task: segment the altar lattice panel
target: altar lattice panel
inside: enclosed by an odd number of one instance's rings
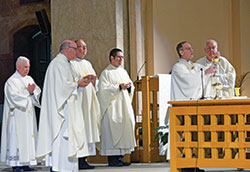
[[[178,171],[182,168],[193,167],[218,167],[241,168],[250,169],[250,156],[249,158],[250,142],[249,138],[250,134],[250,105],[244,104],[245,105],[226,104],[216,105],[216,102],[211,104],[200,104],[197,102],[193,101],[193,105],[177,106],[174,105],[170,110],[171,154],[171,171]]]

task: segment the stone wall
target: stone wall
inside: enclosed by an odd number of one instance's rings
[[[109,64],[108,56],[111,49],[115,47],[120,48],[124,50],[125,62],[125,68],[129,70],[128,38],[128,27],[127,0],[88,0],[84,1],[80,0],[75,0],[68,4],[68,0],[54,0],[51,2],[52,32],[52,51],[53,57],[57,54],[61,42],[66,39],[76,40],[78,39],[82,39],[86,42],[88,49],[86,59],[90,61],[96,71],[97,75],[100,75],[101,71]]]
[[[45,8],[47,12],[48,17],[50,18],[50,4],[49,0],[44,0],[43,2],[26,4],[21,6],[19,0],[1,0],[0,11],[0,33],[1,37],[0,42],[0,104],[4,103],[3,102],[3,90],[4,84],[7,79],[15,70],[15,61],[13,55],[14,44],[13,43],[13,35],[19,30],[27,26],[32,25],[39,25],[36,18],[35,11],[41,10]]]

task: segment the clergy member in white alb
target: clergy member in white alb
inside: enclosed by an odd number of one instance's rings
[[[91,64],[88,60],[84,59],[87,53],[87,47],[86,43],[82,40],[77,40],[79,41],[76,41],[77,46],[76,55],[77,58],[71,61],[74,80],[77,81],[83,78],[89,78],[90,82],[87,86],[82,89],[82,94],[79,94],[79,100],[80,100],[83,113],[86,134],[88,146],[88,152],[89,150],[88,156],[95,156],[96,154],[96,148],[95,143],[100,142],[100,107],[98,99],[97,99],[95,87],[97,77],[95,72]],[[79,158],[79,169],[92,169],[95,167],[93,166],[88,164],[86,160],[87,157],[82,157],[84,158]]]
[[[4,89],[5,98],[4,103],[3,117],[2,126],[1,149],[1,161],[6,163],[6,165],[11,166],[14,172],[28,171],[32,171],[35,169],[30,168],[29,165],[36,165],[35,152],[36,145],[37,131],[36,116],[34,106],[40,107],[39,98],[41,91],[39,87],[35,83],[33,79],[28,75],[30,67],[30,62],[26,57],[20,56],[16,62],[16,72],[6,81]]]
[[[193,48],[188,42],[184,41],[178,44],[176,48],[179,56],[178,62],[173,66],[171,73],[171,98],[170,98],[172,101],[183,100],[197,99],[201,97],[202,91],[201,72],[203,72],[199,69],[203,68],[203,66],[199,64],[195,63],[192,63],[193,53]]]
[[[205,87],[205,97],[215,97],[216,93],[216,89],[211,85],[215,84],[212,82],[216,82],[213,80],[216,79],[213,75],[217,75],[215,76],[218,77],[218,82],[222,84],[222,88],[219,92],[218,96],[223,97],[229,97],[234,96],[234,89],[235,85],[236,73],[234,68],[226,58],[221,56],[220,55],[219,51],[217,51],[218,47],[217,41],[213,40],[207,40],[205,44],[204,50],[206,54],[206,56],[201,58],[196,62],[205,66],[205,69],[210,69],[204,74],[208,76],[204,83]],[[217,62],[212,62],[214,61],[219,61]]]
[[[70,61],[76,58],[76,51],[77,47],[74,41],[66,40],[62,42],[60,49],[60,53],[52,60],[47,69],[43,89],[39,128],[38,138],[37,155],[37,159],[44,159],[46,155],[46,166],[52,166],[51,171],[66,172],[74,172],[78,171],[78,157],[83,157],[88,155],[88,146],[87,146],[85,129],[83,115],[78,98],[80,92],[78,88],[87,86],[89,82],[87,79],[82,79],[77,82],[74,82]]]
[[[195,63],[192,63],[192,59],[194,54],[192,46],[186,41],[183,41],[178,44],[176,48],[178,54],[180,58],[179,59],[177,63],[173,66],[171,76],[171,101],[186,100],[195,99],[199,99],[202,95],[202,87],[201,72],[204,72],[199,69],[203,68],[203,66],[199,64]],[[197,168],[182,168],[181,172],[204,172],[204,170]],[[168,150],[170,150],[169,147]]]
[[[134,90],[133,84],[128,74],[125,69],[121,66],[124,58],[122,50],[116,48],[111,51],[109,56],[110,64],[102,72],[99,79],[97,96],[98,96],[101,107],[101,113],[102,117],[101,126],[101,133],[100,154],[103,156],[108,156],[108,160],[109,166],[127,166],[131,164],[124,161],[123,154],[130,154],[134,149],[136,145],[135,136],[135,119],[133,109],[131,104]]]

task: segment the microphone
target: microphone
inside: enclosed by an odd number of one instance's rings
[[[139,81],[139,74],[146,63],[146,61],[144,61],[144,62],[141,66],[137,73],[137,81]]]
[[[198,100],[202,100],[206,99],[204,95],[204,89],[203,76],[203,68],[200,68],[201,74],[201,79],[202,91],[202,95],[200,99]]]

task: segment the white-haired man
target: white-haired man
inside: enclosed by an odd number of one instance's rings
[[[28,75],[30,67],[30,61],[25,57],[21,56],[17,59],[16,66],[16,72],[6,81],[4,89],[5,98],[4,103],[3,120],[1,144],[1,161],[6,162],[7,165],[11,166],[14,172],[33,171],[34,169],[30,168],[29,165],[36,165],[37,163],[35,157],[36,140],[37,132],[36,116],[34,106],[40,107],[39,98],[41,91],[39,87],[35,83],[33,79]]]
[[[204,75],[209,76],[205,81],[205,87],[204,91],[205,93],[205,97],[215,97],[216,95],[216,89],[212,86],[214,81],[213,75],[214,76],[218,77],[218,82],[222,84],[223,86],[218,96],[223,97],[229,97],[234,96],[234,89],[235,85],[236,73],[234,68],[226,58],[221,56],[218,50],[218,45],[216,41],[214,40],[207,40],[205,44],[204,50],[206,54],[206,55],[195,62],[201,64],[205,67],[206,71]],[[216,61],[216,65],[214,62],[212,61]]]

